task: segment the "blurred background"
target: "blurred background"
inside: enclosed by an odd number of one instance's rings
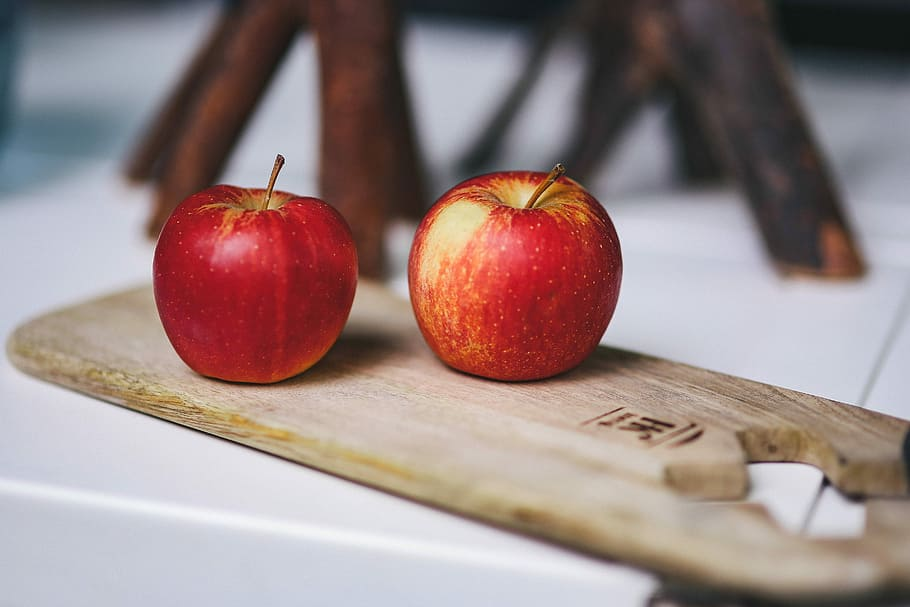
[[[122,158],[189,60],[220,4],[211,0],[176,1],[164,0],[129,1],[1,0],[0,5],[0,114],[4,147],[22,151],[24,156],[7,154],[0,166],[0,191],[7,192],[49,179],[81,158],[96,156]],[[476,117],[491,112],[511,83],[501,75],[519,68],[536,25],[567,7],[567,1],[473,0],[405,0],[402,4],[409,21],[428,25],[422,29],[406,28],[404,44],[406,66],[414,99],[420,142],[438,185],[457,176],[452,164],[481,126]],[[825,122],[829,103],[856,103],[855,114],[848,120],[865,129],[871,116],[880,110],[874,105],[888,102],[881,96],[866,99],[861,90],[894,88],[903,103],[910,62],[910,2],[900,0],[769,0],[809,105],[813,123]],[[545,166],[549,161],[545,152],[555,150],[573,110],[580,77],[580,60],[570,41],[563,41],[549,61],[560,66],[546,74],[533,92],[526,115],[544,106],[561,108],[548,125],[535,125],[541,145],[508,149],[502,161],[511,166]],[[665,188],[669,170],[664,148],[653,140],[660,137],[660,120],[645,111],[637,124],[645,140],[618,146],[608,172],[593,188],[610,194]],[[306,82],[300,63],[312,62],[312,50],[302,41],[283,69],[297,72],[297,90],[289,93],[290,74],[285,74],[269,95],[275,108],[281,95],[297,96],[295,112],[312,119],[315,82]],[[425,48],[429,36],[474,47],[489,69],[450,58],[442,61]],[[263,138],[276,138],[275,146],[294,151],[293,138],[311,163],[313,141],[316,135],[284,128]],[[464,114],[476,122],[464,124],[435,98],[455,89],[466,91]],[[838,134],[822,128],[822,141],[837,166],[846,162],[838,148]],[[847,92],[830,96],[827,84],[842,78]],[[643,171],[636,161],[643,145],[650,159]],[[82,67],[76,71],[70,63],[77,58]],[[37,169],[32,154],[43,155]],[[142,99],[131,97],[141,85]]]

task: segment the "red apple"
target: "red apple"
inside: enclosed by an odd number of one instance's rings
[[[163,327],[176,352],[189,367],[202,375],[237,382],[272,383],[301,373],[321,359],[337,339],[349,315],[357,283],[357,255],[350,228],[341,215],[322,200],[272,190],[284,158],[278,157],[267,189],[247,189],[224,185],[213,186],[187,198],[174,211],[159,234],[153,265],[155,300]]]
[[[562,176],[562,164],[548,174],[536,172],[502,172],[480,176],[463,182],[444,194],[421,221],[411,248],[408,270],[410,297],[419,327],[430,348],[448,365],[468,373],[500,380],[532,380],[553,376],[577,366],[596,348],[612,317],[619,294],[622,270],[620,245],[614,226],[602,205],[577,182]]]

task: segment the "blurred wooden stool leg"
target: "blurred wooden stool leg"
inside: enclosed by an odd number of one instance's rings
[[[676,87],[671,86],[669,90],[670,97],[669,118],[674,158],[678,176],[685,183],[695,185],[719,182],[727,175],[715,145],[709,140],[697,108],[687,93]]]
[[[679,0],[666,6],[671,13],[671,59],[678,83],[691,95],[710,134],[749,201],[771,258],[783,272],[833,277],[856,277],[865,269],[841,210],[840,200],[798,100],[763,0]]]
[[[157,233],[175,206],[187,196],[212,184],[221,172],[233,148],[291,43],[299,27],[294,0],[258,0],[244,4],[240,20],[219,58],[211,67],[207,80],[192,102],[173,151],[164,161],[157,188],[154,213],[149,225],[149,233]],[[268,173],[268,164],[264,164],[263,174]]]
[[[351,224],[359,253],[361,274],[378,277],[384,270],[384,233],[388,218],[405,213],[416,216],[423,207],[423,188],[410,120],[398,49],[398,11],[391,1],[361,2],[354,0],[311,0],[312,23],[317,39],[321,79],[322,123],[320,167],[320,191],[325,200],[338,208]]]
[[[133,149],[124,167],[124,175],[133,182],[144,182],[156,177],[162,163],[186,122],[187,114],[200,90],[207,81],[207,76],[222,55],[240,19],[241,10],[239,1],[227,5],[219,14],[206,39],[188,65],[174,89],[165,100]]]

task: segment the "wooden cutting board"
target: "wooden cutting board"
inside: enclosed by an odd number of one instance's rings
[[[908,496],[909,422],[840,403],[627,351],[602,347],[577,370],[549,380],[507,384],[464,375],[442,366],[422,341],[408,304],[376,285],[361,281],[348,327],[325,359],[301,376],[270,386],[239,385],[199,377],[183,365],[166,340],[148,287],[115,294],[40,317],[16,329],[6,345],[12,362],[27,373],[142,412],[238,442],[328,472],[471,517],[639,566],[683,583],[789,601],[910,594],[910,501],[895,498]],[[784,532],[760,506],[706,500],[741,499],[748,489],[747,461],[795,461],[817,465],[844,493],[871,499],[865,536],[847,539],[811,539]]]

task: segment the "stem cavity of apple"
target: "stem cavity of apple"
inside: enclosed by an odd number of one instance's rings
[[[271,173],[266,192],[263,203],[261,205],[259,210],[268,210],[270,201],[278,175],[285,163],[285,159],[281,154],[277,154]]]
[[[562,163],[557,163],[549,173],[546,178],[535,190],[523,208],[526,209],[533,209],[541,196],[556,180],[567,171]]]

